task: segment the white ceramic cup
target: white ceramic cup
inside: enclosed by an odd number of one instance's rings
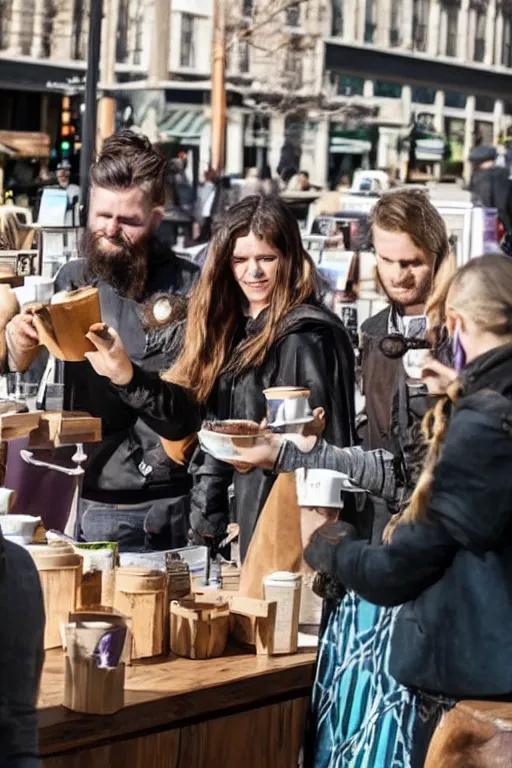
[[[420,385],[422,384],[422,371],[425,360],[431,354],[429,349],[415,349],[407,351],[403,358],[403,363],[405,372],[408,378],[415,381]]]
[[[309,402],[310,392],[308,389],[300,387],[275,387],[264,390],[263,393],[267,402],[267,419],[270,426],[284,426],[287,424],[310,420],[312,416],[312,411]]]
[[[302,507],[343,508],[343,492],[354,489],[347,475],[333,470],[323,469],[308,469],[300,468],[295,473],[298,505]]]

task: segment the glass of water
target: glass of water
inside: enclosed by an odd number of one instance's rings
[[[36,405],[38,389],[39,385],[36,383],[23,381],[21,373],[11,373],[7,375],[7,394],[9,399],[15,400],[26,405],[29,411],[33,411],[36,410]]]
[[[64,395],[64,383],[58,384],[47,384],[45,392],[45,410],[50,411],[63,411]]]

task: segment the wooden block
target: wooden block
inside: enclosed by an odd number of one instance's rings
[[[23,413],[5,413],[0,416],[0,441],[7,441],[20,438],[25,437],[38,429],[43,412],[38,411]]]
[[[236,640],[246,645],[255,645],[257,655],[272,655],[274,648],[274,641],[277,603],[268,601],[249,598],[236,595],[229,598],[230,609],[232,618],[231,623],[231,631]]]
[[[93,417],[84,412],[45,412],[40,413],[38,428],[30,434],[29,448],[48,448],[79,443],[96,443],[101,441],[102,437],[101,419]]]

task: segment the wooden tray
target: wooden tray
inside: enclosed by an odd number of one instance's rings
[[[29,448],[48,448],[79,443],[96,443],[101,441],[102,437],[101,419],[94,417],[84,412],[57,412],[45,411],[40,413],[38,428],[31,432],[29,442]]]

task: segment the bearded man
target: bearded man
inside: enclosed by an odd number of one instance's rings
[[[188,294],[198,273],[197,267],[175,255],[155,238],[154,233],[163,216],[165,200],[165,159],[153,149],[148,139],[128,131],[121,131],[105,141],[101,155],[91,168],[88,221],[83,243],[83,258],[66,263],[55,277],[55,291],[72,290],[85,286],[98,287],[103,322],[117,330],[132,360],[156,377],[173,359],[173,296]],[[123,405],[104,377],[98,376],[88,362],[58,364],[58,376],[64,384],[65,409],[84,410],[102,419],[103,440],[91,450],[86,467],[76,532],[85,541],[117,541],[121,550],[185,546],[188,528],[188,496],[190,482],[186,469],[168,458],[148,418],[144,423],[131,409]],[[30,312],[21,312],[6,327],[7,363],[10,370],[25,371],[40,351],[38,334]],[[177,391],[173,438],[180,441],[198,428],[198,411],[186,394]]]

